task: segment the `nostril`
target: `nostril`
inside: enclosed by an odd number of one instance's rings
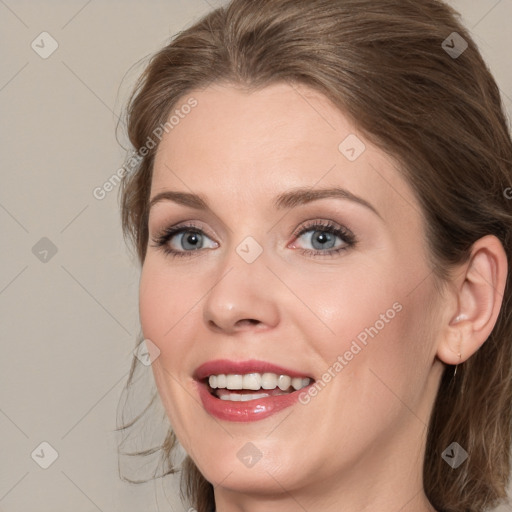
[[[244,324],[255,325],[259,324],[261,322],[255,319],[242,319],[237,322],[237,325],[243,326]]]

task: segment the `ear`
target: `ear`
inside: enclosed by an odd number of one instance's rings
[[[483,344],[488,338],[494,327],[502,305],[508,270],[507,258],[503,247],[498,238],[492,235],[487,235],[473,244],[469,260],[458,269],[457,277],[453,279],[450,295],[448,299],[441,329],[437,353],[437,357],[447,364],[456,365],[469,359]]]

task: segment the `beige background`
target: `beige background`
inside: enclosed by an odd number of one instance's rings
[[[100,201],[92,195],[121,165],[124,154],[115,139],[116,118],[143,63],[135,63],[160,48],[171,35],[194,21],[223,0],[150,1],[32,1],[0,0],[2,64],[0,71],[1,141],[2,163],[0,197],[0,226],[2,250],[0,273],[1,356],[0,363],[0,512],[183,511],[176,496],[175,481],[171,478],[137,486],[120,481],[117,471],[116,411],[139,330],[137,300],[138,268],[123,244],[115,189]],[[496,77],[510,116],[512,109],[511,23],[512,0],[460,0],[452,2],[461,12]],[[43,60],[30,45],[45,30],[58,42],[57,51]],[[151,391],[152,377],[149,367],[141,366],[141,405]],[[58,459],[46,470],[34,462],[50,461],[51,449],[38,446],[45,440],[58,452]],[[58,252],[33,254],[48,249],[48,241],[39,241],[46,236]],[[51,48],[49,38],[39,52]]]

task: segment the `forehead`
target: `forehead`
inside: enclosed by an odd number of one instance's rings
[[[384,217],[398,218],[415,203],[412,192],[399,174],[393,159],[367,141],[354,124],[324,96],[308,87],[278,83],[250,93],[228,85],[215,84],[204,90],[192,92],[177,103],[173,113],[193,97],[197,105],[186,114],[182,114],[177,123],[163,136],[156,155],[151,192],[152,196],[165,189],[174,189],[202,194],[212,198],[212,203],[226,206],[226,201],[254,201],[266,207],[276,194],[292,187],[341,186],[373,203]]]

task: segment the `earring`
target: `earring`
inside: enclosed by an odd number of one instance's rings
[[[458,365],[457,366],[456,364],[455,369],[453,376],[454,377],[456,376]],[[458,356],[460,360],[461,358],[461,353],[458,353]]]

